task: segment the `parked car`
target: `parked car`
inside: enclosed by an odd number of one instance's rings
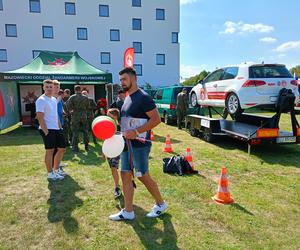
[[[241,113],[246,109],[254,107],[273,107],[276,103],[279,91],[283,88],[292,89],[296,97],[296,104],[299,100],[298,85],[297,80],[295,80],[285,65],[279,64],[253,64],[245,63],[245,64],[221,68],[216,70],[207,76],[202,82],[198,84],[191,90],[189,98],[192,106],[196,106],[200,105],[218,107],[224,107],[230,115],[235,115]]]
[[[168,87],[158,88],[154,96],[154,100],[155,102],[161,117],[163,119],[166,124],[170,124],[174,123],[177,119],[176,111],[177,95],[182,91],[183,87],[181,86],[170,86],[172,87]],[[184,87],[187,89],[188,95],[192,88],[193,87]]]

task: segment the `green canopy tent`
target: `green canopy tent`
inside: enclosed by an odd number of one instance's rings
[[[81,58],[77,52],[63,52],[41,51],[37,57],[33,59],[30,63],[19,69],[6,72],[0,72],[0,111],[4,109],[4,112],[0,113],[0,130],[4,129],[13,125],[19,121],[19,115],[21,115],[23,124],[30,123],[30,112],[28,108],[30,104],[34,103],[38,96],[42,94],[42,81],[46,79],[56,79],[61,82],[61,87],[73,90],[73,85],[80,84],[90,92],[89,95],[97,100],[106,96],[105,85],[112,82],[112,74],[98,69],[91,65]],[[5,96],[8,96],[8,91],[11,100],[13,95],[14,103],[19,108],[11,109],[15,112],[6,112],[9,103],[5,100]]]

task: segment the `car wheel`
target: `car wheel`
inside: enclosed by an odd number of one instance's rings
[[[191,103],[192,107],[197,107],[198,105],[197,96],[195,92],[194,91],[191,95]]]
[[[240,106],[240,103],[238,97],[235,93],[230,93],[227,98],[226,101],[226,107],[227,111],[230,115],[234,115],[241,114],[243,112]]]

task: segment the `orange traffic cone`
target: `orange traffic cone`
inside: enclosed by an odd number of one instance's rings
[[[172,153],[173,152],[171,144],[170,135],[167,135],[166,138],[165,147],[163,151],[165,152]]]
[[[189,148],[187,148],[186,151],[186,157],[185,157],[187,161],[188,161],[191,166],[193,170],[195,170],[192,157],[191,149]]]
[[[222,167],[221,172],[217,194],[213,197],[211,198],[218,203],[225,204],[230,204],[234,202],[234,201],[230,194],[228,187],[227,169],[226,167]]]
[[[154,132],[152,130],[151,132],[150,136],[151,134],[150,139],[152,141],[154,141],[155,137],[154,139]]]

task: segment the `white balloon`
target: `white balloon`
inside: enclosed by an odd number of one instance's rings
[[[115,135],[110,138],[105,140],[102,146],[102,151],[105,156],[109,158],[113,158],[119,156],[122,152],[124,148],[125,144],[124,139],[123,139],[122,135]]]

